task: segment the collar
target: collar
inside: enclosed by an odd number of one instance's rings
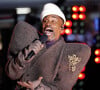
[[[57,42],[63,38],[61,36],[58,40],[54,41],[52,41],[46,42],[46,47],[48,48],[53,45]]]

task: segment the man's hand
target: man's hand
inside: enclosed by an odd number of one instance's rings
[[[25,88],[33,90],[37,87],[38,87],[38,85],[42,82],[40,81],[44,78],[43,77],[39,77],[39,79],[35,81],[31,82],[33,81],[24,82],[18,81],[17,83],[23,87],[27,87]]]
[[[27,58],[29,53],[32,51],[36,54],[40,52],[39,51],[45,46],[38,40],[36,40],[36,41],[30,44],[28,48],[29,49],[25,48],[24,51],[25,58]],[[34,57],[34,54],[29,60],[26,61],[30,62]]]
[[[34,55],[28,59],[25,58],[27,58],[29,53],[32,51],[36,54],[40,52],[39,51],[44,47],[44,43],[43,45],[39,40],[36,40],[36,41],[30,44],[28,48],[26,48],[22,51],[19,52],[18,56],[15,61],[20,67],[19,68],[23,69],[21,68],[25,67],[25,63],[30,62],[32,61],[35,56],[36,55]]]

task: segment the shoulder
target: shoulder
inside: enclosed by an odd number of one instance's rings
[[[80,43],[66,43],[64,51],[63,58],[64,63],[68,63],[69,68],[71,68],[71,71],[75,71],[76,70],[76,66],[78,70],[81,66],[81,70],[83,66],[86,65],[86,64],[88,61],[90,57],[91,53],[91,49],[88,45]]]
[[[90,48],[87,44],[83,43],[66,43],[66,48],[69,47],[76,47],[76,48],[80,47],[85,48],[89,48],[90,50]]]
[[[85,57],[85,56],[88,57],[91,55],[91,49],[87,44],[79,43],[66,43],[65,50],[64,48],[66,54],[67,53],[69,55],[73,55],[74,54],[78,56]]]
[[[65,47],[65,51],[68,51],[72,53],[74,52],[81,53],[79,52],[83,53],[88,52],[86,53],[91,54],[91,49],[87,44],[81,43],[66,43]]]

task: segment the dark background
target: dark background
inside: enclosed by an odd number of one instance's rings
[[[94,52],[98,47],[100,50],[100,1],[98,0],[0,0],[0,90],[14,90],[13,88],[15,83],[7,77],[6,73],[5,72],[5,65],[7,61],[7,52],[9,44],[11,37],[12,32],[14,28],[14,27],[18,21],[26,21],[38,29],[36,30],[41,30],[41,24],[40,17],[40,13],[44,4],[50,2],[56,3],[63,11],[65,15],[67,20],[71,20],[73,23],[74,24],[75,19],[74,21],[71,17],[67,17],[68,14],[72,14],[73,13],[71,9],[71,7],[75,5],[79,6],[84,5],[86,8],[86,13],[85,11],[86,17],[86,19],[84,20],[76,20],[77,24],[78,23],[75,27],[73,25],[72,27],[73,33],[70,35],[63,34],[65,35],[63,35],[67,43],[68,42],[82,42],[87,44],[91,47],[92,53],[91,51],[91,56],[88,63],[87,64],[84,72],[82,72],[86,75],[84,79],[80,80],[79,78],[73,89],[74,90],[100,90],[100,83],[99,85],[100,77],[100,63],[95,63],[94,59],[96,56],[94,53]],[[27,7],[31,8],[31,12],[26,14],[17,14],[16,8],[20,8],[18,7],[23,8]],[[85,24],[84,27],[81,27],[80,24],[81,21]],[[78,32],[82,29],[81,28],[85,31],[82,33]],[[74,29],[77,28],[77,33],[74,33]],[[97,23],[96,24],[96,19],[99,22]],[[98,34],[98,38],[96,37]],[[99,56],[100,58],[100,55]]]

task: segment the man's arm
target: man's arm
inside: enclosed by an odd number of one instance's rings
[[[6,65],[6,68],[5,69],[8,76],[13,80],[19,79],[23,74],[26,70],[27,69],[26,66],[26,62],[22,59],[24,59],[24,54],[23,56],[22,52],[19,52],[18,56],[16,57],[12,56],[9,52],[8,57],[8,61]]]
[[[37,53],[39,53],[39,51],[45,46],[42,44],[41,43],[39,40],[34,41],[36,42],[30,44],[28,48],[26,48],[22,51],[19,52],[17,56],[15,56],[10,50],[8,53],[8,61],[6,65],[6,69],[5,67],[8,76],[12,79],[15,80],[20,78],[28,68],[28,66],[29,66],[31,62],[34,58]],[[26,60],[26,58],[28,55],[32,50],[34,51],[35,55],[34,55],[28,60]]]

